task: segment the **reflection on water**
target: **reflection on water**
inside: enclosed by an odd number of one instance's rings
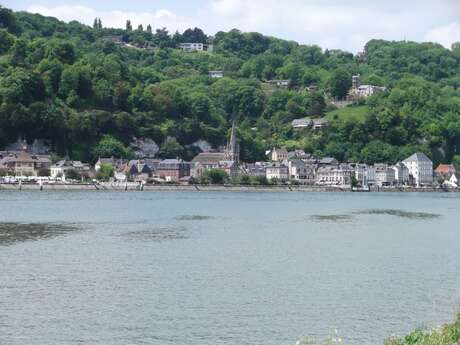
[[[35,240],[40,240],[53,238],[57,236],[65,234],[72,231],[79,230],[78,226],[71,224],[45,223],[19,223],[10,222],[6,223],[0,223],[0,246],[10,245],[26,241]]]
[[[350,221],[354,218],[350,215],[346,214],[331,214],[329,215],[311,215],[310,219],[317,222],[343,222]]]
[[[180,221],[193,221],[208,220],[214,218],[210,216],[198,215],[180,215],[176,217],[173,219]]]
[[[360,211],[354,213],[356,214],[360,214],[381,215],[389,215],[398,217],[402,218],[413,219],[430,219],[439,217],[440,215],[438,214],[422,212],[413,212],[401,210],[393,209],[366,209],[368,210],[364,210]]]
[[[121,235],[131,240],[148,241],[164,241],[180,239],[184,239],[188,238],[185,227],[164,226],[166,227],[160,227],[143,230],[127,232]]]

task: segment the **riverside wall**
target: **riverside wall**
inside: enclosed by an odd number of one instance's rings
[[[4,183],[0,185],[0,191],[5,190],[38,191],[134,191],[167,191],[212,192],[314,192],[460,192],[460,188],[454,189],[449,189],[429,187],[418,188],[414,187],[374,187],[369,190],[361,191],[352,191],[350,187],[305,186],[301,185],[258,186],[240,185],[147,185],[141,186],[136,183],[132,183],[124,184],[120,183],[84,184],[44,184],[41,186],[38,184],[8,184]]]

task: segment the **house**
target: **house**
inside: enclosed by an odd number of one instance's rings
[[[395,182],[399,185],[404,185],[410,183],[409,170],[401,161],[394,166],[392,167],[395,173]]]
[[[99,158],[97,162],[95,164],[95,171],[98,172],[103,164],[112,166],[114,169],[115,170],[119,170],[123,165],[127,163],[127,161],[123,159],[117,159],[113,157],[109,158]]]
[[[288,157],[288,151],[284,148],[279,148],[279,149],[274,147],[269,153],[271,161],[278,162],[280,162],[286,160]]]
[[[390,167],[386,164],[376,164],[374,165],[375,171],[375,184],[380,187],[385,186],[390,186],[394,184],[396,180],[395,179],[395,170],[391,167]]]
[[[378,92],[386,91],[386,87],[377,86],[373,85],[362,85],[360,79],[360,75],[355,75],[353,76],[352,77],[352,87],[349,93],[349,97],[353,99],[369,97]]]
[[[444,181],[443,186],[450,188],[459,188],[460,184],[460,174],[456,173],[453,173],[448,180]]]
[[[209,77],[214,78],[220,78],[224,77],[224,75],[223,71],[219,70],[215,71],[209,71],[208,73]]]
[[[288,160],[289,175],[289,179],[296,181],[302,184],[314,185],[315,180],[315,166],[308,164],[303,161],[299,159]]]
[[[266,166],[266,177],[269,181],[272,180],[284,181],[288,180],[289,176],[289,170],[287,166],[283,164],[277,163],[273,163],[271,164]]]
[[[81,174],[82,173],[89,172],[90,168],[89,164],[83,163],[80,161],[73,161],[68,159],[64,159],[57,162],[50,167],[50,173],[51,177],[55,178],[59,176],[65,176],[66,172],[70,170],[73,170]]]
[[[289,88],[289,87],[291,84],[291,80],[268,80],[267,83],[271,86],[278,88]]]
[[[106,35],[102,37],[102,40],[107,42],[111,42],[117,45],[122,45],[124,44],[123,40],[123,36],[121,35]]]
[[[375,175],[369,173],[372,167],[370,167],[366,164],[351,164],[350,163],[349,168],[354,171],[354,176],[356,181],[358,185],[364,187],[369,185],[369,177],[371,177],[373,182],[375,179]]]
[[[297,150],[287,152],[289,153],[287,158],[288,160],[293,159],[298,159],[306,161],[312,158],[312,155],[310,154],[305,153],[305,151],[304,150],[296,149]]]
[[[414,182],[417,187],[428,185],[432,185],[433,181],[433,164],[431,160],[423,153],[415,153],[409,157],[402,162],[408,169],[410,178],[412,178]]]
[[[328,120],[324,118],[319,118],[321,119],[313,119],[312,122],[312,129],[315,130],[320,130],[328,127],[329,126],[329,122]]]
[[[167,181],[171,181],[178,182],[182,178],[190,175],[190,163],[186,162],[181,159],[165,159],[160,162],[158,168],[158,172],[159,176]]]
[[[353,170],[339,166],[326,166],[324,167],[319,167],[316,172],[315,184],[319,185],[328,186],[351,186],[352,178],[354,174]]]
[[[266,176],[266,167],[264,163],[262,162],[257,162],[255,163],[246,163],[242,168],[245,174],[247,175],[256,177],[257,176]]]
[[[10,153],[4,155],[0,162],[0,166],[8,172],[16,175],[25,176],[36,176],[40,170],[49,169],[51,165],[51,161],[48,155],[40,155],[32,154],[25,150],[16,153]]]
[[[298,130],[299,129],[311,128],[313,126],[313,122],[311,119],[307,118],[303,118],[301,119],[293,119],[291,123],[293,128]]]
[[[131,160],[127,165],[127,175],[136,181],[144,181],[148,179],[151,175],[152,171],[148,164],[143,160]]]
[[[452,175],[456,173],[456,171],[455,167],[451,164],[440,164],[435,170],[435,175],[443,180],[449,180]]]
[[[320,167],[321,166],[326,166],[337,165],[339,164],[338,160],[332,157],[324,157],[320,159],[318,163]]]
[[[204,52],[206,51],[211,52],[213,49],[212,45],[210,45],[202,43],[190,42],[192,43],[180,43],[178,48],[186,52]]]

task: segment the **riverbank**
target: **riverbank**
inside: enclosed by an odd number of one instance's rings
[[[429,187],[418,188],[416,187],[373,187],[368,190],[351,190],[351,188],[346,186],[341,187],[321,186],[287,185],[260,186],[248,185],[150,185],[141,185],[137,183],[122,183],[78,184],[45,184],[41,185],[37,184],[16,184],[0,184],[0,190],[55,191],[75,190],[116,191],[178,191],[201,192],[223,192],[227,191],[232,192],[460,192],[460,188],[454,189],[449,189]]]
[[[460,313],[459,313],[456,320],[453,323],[442,326],[433,330],[427,331],[417,330],[411,333],[402,339],[394,337],[386,340],[384,345],[460,345]]]

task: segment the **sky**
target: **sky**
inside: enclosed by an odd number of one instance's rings
[[[274,0],[133,0],[129,1],[83,0],[64,1],[46,0],[2,0],[1,5],[16,10],[24,10],[58,18],[65,21],[77,20],[91,26],[95,17],[100,17],[104,27],[124,27],[127,19],[130,19],[134,26],[151,24],[153,28],[167,27],[170,32],[182,31],[190,27],[199,27],[208,34],[212,35],[219,31],[226,31],[236,28],[243,31],[255,31],[263,34],[296,41],[303,44],[316,44],[325,49],[341,49],[353,52],[359,52],[370,39],[405,40],[438,42],[450,49],[452,43],[460,41],[460,0]]]

